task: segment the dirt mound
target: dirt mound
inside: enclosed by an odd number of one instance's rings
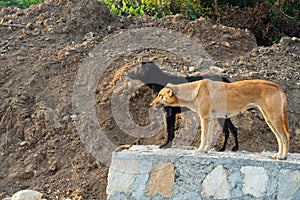
[[[192,22],[187,20],[181,15],[177,15],[174,17],[166,17],[157,21],[155,25],[159,27],[170,28],[174,30],[182,32],[190,36],[201,44],[205,49],[212,57],[216,61],[222,61],[226,60],[231,59],[235,57],[241,56],[252,50],[256,46],[256,42],[254,37],[251,33],[246,30],[236,29],[229,27],[224,26],[220,24],[213,24],[209,21],[205,20],[204,18],[200,18]]]
[[[262,4],[252,7],[225,6],[220,10],[216,17],[218,22],[231,27],[247,28],[249,30],[254,34],[258,45],[261,46],[270,46],[274,43],[280,42],[278,40],[286,34],[291,37],[300,37],[300,31],[299,20],[298,20],[287,15],[283,12],[281,8],[276,8],[276,2],[273,6],[268,3],[262,3]]]
[[[0,108],[1,118],[0,128],[1,132],[1,164],[0,199],[19,190],[26,188],[36,189],[49,196],[49,199],[62,198],[68,196],[78,199],[95,199],[104,198],[107,169],[100,164],[87,153],[82,145],[71,120],[72,108],[71,97],[74,78],[80,61],[108,31],[107,25],[117,23],[117,18],[111,16],[105,5],[92,1],[48,1],[43,4],[33,6],[26,10],[12,9],[2,9],[1,14],[0,34],[1,54],[1,104]]]
[[[118,30],[145,27],[156,27],[172,29],[188,35],[200,42],[218,66],[224,70],[221,74],[234,80],[250,78],[258,78],[274,80],[282,85],[287,92],[290,100],[289,107],[292,142],[292,152],[300,152],[299,135],[299,44],[298,40],[287,40],[279,45],[266,48],[257,48],[254,36],[246,31],[213,24],[203,19],[190,22],[179,15],[156,20],[149,18],[118,17],[110,14],[104,4],[89,0],[79,1],[50,0],[43,4],[35,5],[25,10],[9,8],[2,9],[0,15],[0,96],[1,100],[0,111],[0,169],[0,198],[8,196],[19,190],[29,188],[44,193],[48,199],[62,199],[68,197],[75,199],[105,199],[108,168],[91,156],[82,143],[75,128],[72,107],[72,92],[79,66],[94,47],[107,37],[120,31]],[[128,83],[128,78],[125,77],[126,71],[139,66],[140,62],[151,60],[161,66],[163,70],[182,75],[193,75],[198,74],[191,67],[189,62],[172,53],[156,49],[145,49],[131,52],[115,60],[100,79],[95,100],[99,123],[109,130],[109,138],[117,145],[129,143],[146,144],[160,144],[164,138],[162,131],[147,139],[131,137],[118,128],[113,119],[108,99],[116,84],[112,84],[112,80],[120,85]],[[276,150],[277,146],[274,137],[263,121],[259,113],[246,113],[246,114],[235,121],[239,128],[241,150],[257,151],[268,150]],[[145,114],[147,110],[140,110],[153,98],[147,87],[143,87],[134,93],[131,102],[131,113],[142,126],[150,122]],[[178,142],[184,137],[186,119],[180,115],[177,133]],[[195,145],[200,141],[196,140],[190,143]]]
[[[82,36],[91,31],[95,31],[103,29],[106,29],[106,26],[115,19],[105,7],[104,3],[96,3],[93,1],[85,1],[49,0],[42,4],[34,5],[24,11],[17,8],[12,9],[2,8],[1,15],[1,23],[9,27],[25,28],[25,32],[29,30],[35,30],[36,28],[36,33],[43,31],[49,31],[50,33],[61,34],[70,34],[74,37],[76,35],[78,39],[82,39]]]

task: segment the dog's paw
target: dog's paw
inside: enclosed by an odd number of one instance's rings
[[[234,152],[238,151],[238,147],[234,146],[232,149],[233,153]]]
[[[208,150],[206,149],[201,149],[199,148],[195,150],[194,153],[194,154],[203,153],[208,153]]]
[[[216,149],[218,150],[216,151],[220,152],[224,152],[225,151],[225,147],[221,147]]]
[[[169,142],[165,143],[159,146],[159,148],[163,148],[161,149],[167,148],[171,148],[172,146],[172,142]]]
[[[120,151],[128,149],[132,147],[133,146],[129,144],[125,144],[125,145],[118,146],[114,151],[115,152],[120,152]]]
[[[287,156],[283,156],[278,154],[276,154],[272,156],[273,159],[278,160],[286,160],[287,158]]]

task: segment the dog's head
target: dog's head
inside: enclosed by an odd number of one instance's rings
[[[162,89],[157,96],[152,102],[150,105],[151,106],[155,108],[159,108],[165,106],[176,106],[178,104],[178,100],[174,93],[172,89],[168,87],[166,87]]]
[[[186,102],[192,102],[196,100],[194,99],[198,96],[201,83],[203,83],[203,81],[196,81],[194,82],[175,85],[173,84],[169,84],[160,91],[158,95],[152,102],[150,106],[157,108],[164,106],[169,106],[173,107],[180,106],[180,104],[184,104]]]

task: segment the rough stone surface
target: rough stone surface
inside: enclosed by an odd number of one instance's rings
[[[279,180],[278,195],[278,199],[287,199],[285,200],[291,199],[295,199],[300,198],[300,175],[299,171],[286,169],[287,170],[281,170],[278,178]]]
[[[255,167],[249,166],[245,166],[241,168],[241,170],[244,176],[243,179],[243,190],[244,194],[249,194],[255,197],[262,197],[266,191],[267,187],[268,179],[267,170],[262,167]]]
[[[245,152],[214,152],[194,154],[194,148],[188,147],[177,147],[166,149],[160,149],[156,146],[134,146],[127,150],[113,153],[112,162],[112,166],[109,172],[108,187],[107,191],[109,200],[130,199],[151,199],[160,200],[173,199],[177,200],[210,199],[262,199],[300,199],[300,193],[299,176],[300,170],[300,154],[289,154],[288,159],[283,161],[275,160],[271,158],[274,152],[253,153]],[[118,164],[121,159],[123,163],[127,160],[126,164]],[[119,178],[115,182],[111,177]],[[131,168],[130,170],[122,170],[126,167]],[[132,171],[137,173],[132,177]],[[131,174],[126,175],[127,171]]]
[[[148,196],[154,196],[155,194],[159,194],[164,197],[169,198],[172,196],[172,191],[174,184],[174,179],[175,175],[174,170],[174,164],[169,162],[167,163],[160,162],[158,163],[154,163],[153,166],[153,170],[151,171],[149,179],[147,184]]]
[[[123,160],[119,159],[121,160],[114,160],[112,163],[108,177],[108,181],[115,187],[109,187],[107,192],[110,193],[115,193],[117,192],[124,193],[129,196],[131,192],[133,187],[134,182],[136,177],[139,172],[139,162],[136,160]]]
[[[222,165],[218,165],[210,174],[209,173],[203,182],[202,186],[202,190],[201,195],[206,198],[212,197],[216,199],[229,199],[230,197],[230,193],[231,187],[229,181],[228,183],[227,171]]]

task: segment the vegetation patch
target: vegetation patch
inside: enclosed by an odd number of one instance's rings
[[[212,0],[207,1],[203,3],[201,2],[203,1],[189,0],[142,0],[103,0],[108,6],[111,12],[115,14],[141,16],[145,15],[152,16],[156,18],[160,18],[167,15],[171,15],[179,13],[183,14],[190,19],[196,19],[202,16],[208,16],[212,11],[210,6],[212,2]]]
[[[44,0],[0,0],[0,7],[8,7],[12,6],[13,7],[17,7],[23,9],[27,8],[31,5],[34,4],[38,4],[44,2]]]
[[[211,0],[195,1],[197,0],[102,0],[105,2],[112,13],[125,16],[129,15],[138,16],[148,15],[156,18],[160,18],[167,15],[182,14],[187,18],[193,20],[202,17],[211,19],[218,23],[237,28],[241,28],[250,30],[255,35],[258,45],[269,46],[274,43],[278,43],[282,37],[288,36],[293,37],[300,37],[300,1],[292,0],[247,0],[243,1],[227,0],[223,1]]]

